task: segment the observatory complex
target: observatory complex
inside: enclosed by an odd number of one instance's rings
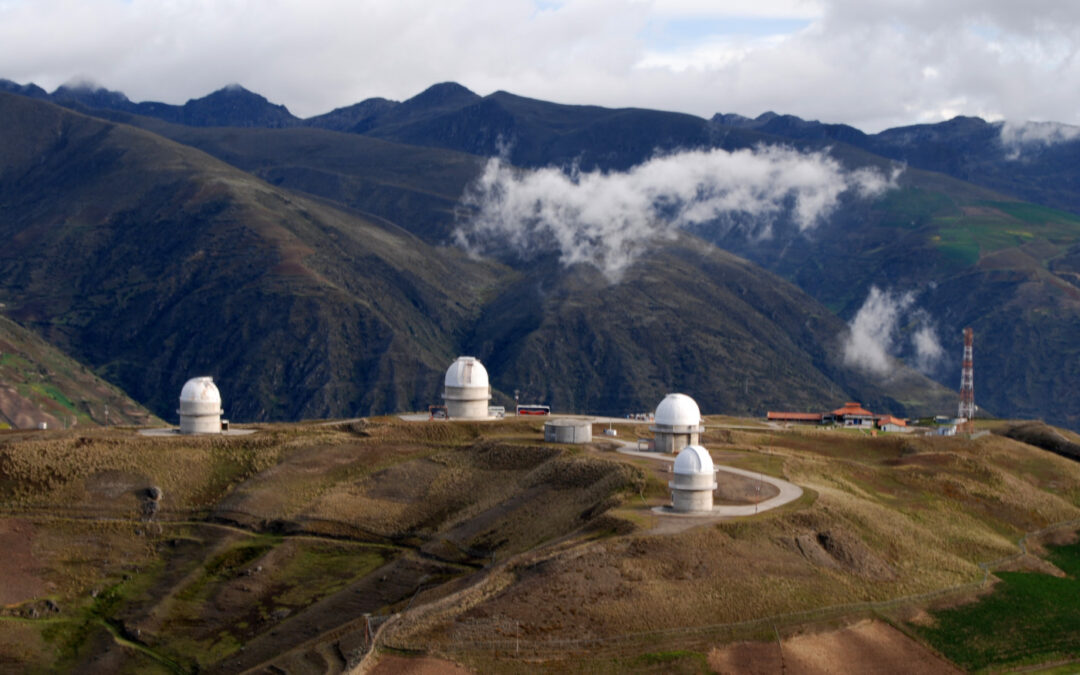
[[[656,409],[653,426],[649,427],[655,436],[655,450],[661,452],[674,453],[686,447],[700,444],[700,435],[704,430],[698,405],[691,397],[680,393],[667,394]]]
[[[712,512],[713,506],[713,493],[717,486],[715,475],[715,469],[711,456],[705,448],[699,445],[686,445],[679,453],[674,462],[673,473],[673,480],[669,482],[672,499],[672,509],[678,513]]]
[[[487,371],[479,360],[470,356],[460,356],[450,366],[445,375],[443,397],[445,401],[447,416],[451,419],[487,419],[489,415],[488,407],[491,397],[491,390]]]
[[[194,377],[187,381],[182,389],[179,402],[180,433],[185,434],[212,433],[222,433],[222,400],[218,389],[210,376]]]

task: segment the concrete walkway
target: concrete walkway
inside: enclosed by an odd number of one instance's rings
[[[730,473],[756,480],[760,480],[777,488],[779,492],[776,496],[756,504],[740,505],[715,505],[710,513],[676,513],[668,507],[657,507],[653,509],[655,513],[676,517],[696,518],[739,517],[750,516],[770,510],[797,500],[803,493],[802,489],[793,483],[757,472],[716,464],[716,471]],[[594,440],[606,440],[616,442],[623,446],[616,451],[625,455],[669,462],[674,462],[676,456],[665,453],[640,451],[636,449],[636,442],[614,439],[604,436],[595,436]]]

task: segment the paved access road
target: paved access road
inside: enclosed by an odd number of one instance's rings
[[[776,487],[779,491],[777,495],[758,504],[738,505],[715,505],[711,513],[703,514],[665,514],[669,515],[684,515],[688,517],[741,517],[754,515],[792,502],[802,496],[803,490],[793,483],[757,472],[716,464],[716,470],[735,474],[764,482]],[[603,436],[595,436],[595,440],[615,441],[622,446],[618,450],[621,454],[670,462],[674,462],[676,456],[658,452],[646,452],[637,450],[636,442],[621,440]]]

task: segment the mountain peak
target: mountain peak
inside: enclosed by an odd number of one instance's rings
[[[414,97],[408,99],[405,103],[409,105],[428,106],[441,106],[449,104],[467,104],[481,97],[460,84],[453,82],[444,82],[433,85]]]
[[[298,119],[291,114],[285,106],[272,103],[263,96],[248,90],[239,84],[233,83],[219,89],[199,99],[190,99],[182,108],[183,123],[195,126],[227,126],[275,128],[293,126],[298,123]]]

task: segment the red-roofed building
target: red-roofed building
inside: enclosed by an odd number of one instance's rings
[[[768,421],[820,424],[822,423],[823,413],[781,412],[768,411],[767,416]]]
[[[825,416],[826,420],[831,416],[834,421],[844,426],[872,428],[874,423],[874,414],[862,407],[860,403],[856,402],[846,402],[844,406],[831,412]]]
[[[877,417],[877,425],[882,431],[891,432],[904,432],[909,431],[905,420],[889,415],[885,415]]]

